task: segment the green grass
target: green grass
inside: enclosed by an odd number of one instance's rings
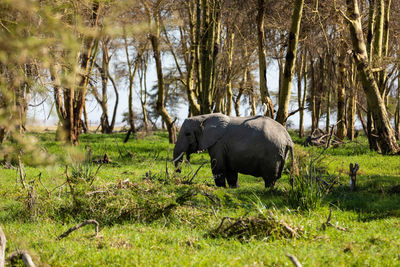
[[[400,164],[399,156],[383,156],[368,150],[367,140],[362,137],[341,147],[328,149],[323,156],[327,172],[340,175],[340,183],[323,200],[321,205],[314,210],[306,211],[296,210],[289,202],[289,178],[286,172],[277,183],[275,189],[265,189],[261,178],[239,175],[239,189],[223,189],[214,187],[209,162],[197,173],[192,186],[182,183],[189,175],[191,168],[195,171],[203,162],[210,161],[207,153],[193,155],[191,165],[184,165],[182,175],[174,175],[172,163],[168,163],[172,156],[173,146],[168,144],[167,133],[156,132],[148,136],[130,140],[127,144],[123,144],[124,133],[108,135],[92,134],[82,135],[79,149],[72,149],[54,140],[54,133],[32,133],[55,159],[49,166],[31,166],[26,162],[26,182],[35,181],[36,210],[29,209],[27,193],[16,180],[16,170],[0,169],[0,223],[8,239],[7,253],[20,249],[28,250],[38,265],[62,266],[86,266],[101,265],[130,266],[134,265],[179,266],[195,265],[200,266],[241,266],[245,265],[290,266],[290,262],[285,254],[295,255],[305,266],[364,266],[400,266],[400,194],[399,190]],[[260,206],[272,211],[278,219],[303,228],[303,235],[298,239],[260,238],[251,238],[245,241],[233,238],[211,237],[209,233],[218,227],[223,217],[257,216]],[[83,204],[93,205],[89,209],[76,207],[66,185],[61,192],[57,189],[49,195],[37,179],[40,172],[43,185],[50,191],[65,182],[65,165],[69,166],[69,173],[86,158],[89,147],[92,151],[92,158],[101,158],[107,152],[113,163],[102,165],[91,187],[81,180],[75,187]],[[142,220],[171,204],[181,195],[191,190],[203,191],[219,200],[216,204],[203,195],[198,194],[185,203],[176,205],[170,213],[163,213],[155,219]],[[74,225],[93,216],[100,222],[100,236],[94,237],[93,225],[85,226],[59,241],[55,238]],[[351,162],[358,162],[360,166],[356,192],[351,192],[348,185],[349,179],[347,172]],[[331,224],[346,227],[349,231],[342,231],[332,226],[323,231],[322,226],[329,214],[329,207],[333,207]],[[299,145],[303,141],[294,137],[296,150],[315,155],[321,152],[321,148],[305,148]],[[85,197],[87,192],[95,189],[109,189],[111,193],[97,197]],[[133,187],[117,190],[118,183],[129,178]],[[118,214],[125,204],[125,211],[132,211],[138,206],[144,213]],[[166,165],[169,169],[166,178]]]

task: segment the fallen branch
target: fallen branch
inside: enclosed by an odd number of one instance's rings
[[[0,225],[0,267],[4,267],[5,263],[5,251],[6,243],[7,241],[4,233]]]
[[[330,208],[329,214],[326,222],[322,224],[322,230],[326,230],[326,229],[328,226],[333,227],[339,230],[344,231],[348,231],[348,229],[347,228],[336,225],[333,225],[331,222],[331,220],[332,208]]]
[[[13,267],[15,265],[12,263],[21,258],[25,266],[26,267],[35,267],[35,265],[30,255],[27,251],[23,250],[18,250],[18,251],[11,253],[11,254],[7,259],[8,263],[9,261]]]
[[[6,161],[3,165],[3,168],[6,169],[10,169],[17,170],[18,168],[13,166],[11,163]]]
[[[18,156],[18,171],[20,179],[20,181],[24,189],[26,189],[25,179],[26,175],[24,171],[24,169],[20,156]]]
[[[95,220],[90,219],[92,220],[87,220],[69,229],[64,233],[57,238],[57,240],[60,240],[66,237],[72,232],[86,225],[90,224],[94,224],[95,226],[95,234],[97,237],[99,230],[99,223]]]
[[[288,254],[286,254],[286,255],[294,265],[294,266],[298,267],[302,267],[302,265],[296,257],[296,256]]]
[[[194,179],[198,172],[207,162],[203,162],[205,163],[201,164],[192,177],[189,181],[188,183],[190,183],[188,184],[192,183],[193,179]]]
[[[38,178],[39,182],[46,191],[49,196],[50,194],[50,192],[47,188],[43,183],[41,179],[41,177],[42,173],[40,171]]]

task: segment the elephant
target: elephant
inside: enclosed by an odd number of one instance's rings
[[[293,143],[289,134],[283,126],[271,118],[262,116],[240,117],[230,117],[220,113],[213,113],[204,115],[194,116],[186,119],[182,125],[175,145],[173,154],[176,170],[180,171],[178,164],[183,160],[184,153],[186,153],[187,160],[190,161],[190,154],[207,150],[211,159],[211,167],[216,186],[226,187],[226,181],[230,187],[234,188],[238,186],[238,173],[241,173],[263,178],[265,183],[265,187],[272,187],[281,176],[284,165],[290,151],[293,160]]]

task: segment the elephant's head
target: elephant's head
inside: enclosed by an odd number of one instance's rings
[[[229,122],[229,117],[219,113],[214,114],[210,114],[191,117],[186,119],[182,125],[174,150],[174,156],[175,166],[177,167],[178,163],[182,161],[183,155],[186,152],[187,159],[190,160],[190,154],[202,151],[207,149],[215,144],[218,140],[222,138],[225,133],[227,126]]]

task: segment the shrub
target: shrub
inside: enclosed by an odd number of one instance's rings
[[[317,155],[311,151],[308,153],[300,151],[295,152],[298,168],[297,172],[291,174],[291,187],[288,196],[288,204],[293,208],[303,210],[312,210],[318,208],[322,203],[324,198],[338,181],[339,176],[330,174],[327,170],[327,168],[323,154],[326,151],[324,150]]]

